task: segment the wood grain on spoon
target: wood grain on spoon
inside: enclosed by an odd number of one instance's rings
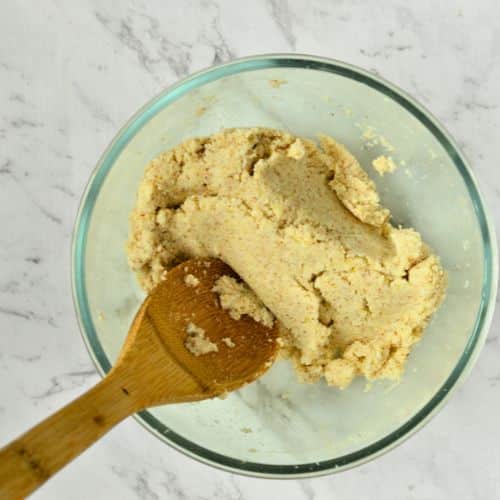
[[[105,378],[86,393],[15,440],[0,451],[0,499],[22,499],[39,486],[123,419],[140,410],[157,405],[197,401],[217,396],[239,388],[261,376],[275,359],[277,351],[277,327],[270,329],[245,316],[235,321],[219,306],[216,294],[212,290],[217,279],[224,275],[236,276],[229,266],[216,259],[192,259],[171,270],[164,281],[145,299],[135,318],[116,364]],[[185,348],[188,322],[204,330],[209,340],[217,345],[218,351],[196,356]],[[194,275],[200,282],[195,286],[190,286],[185,282],[188,274]],[[224,342],[223,338],[229,338],[233,342]]]

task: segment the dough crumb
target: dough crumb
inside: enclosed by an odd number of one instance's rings
[[[198,278],[192,274],[187,274],[184,279],[185,284],[190,287],[194,287],[198,286],[200,282]]]
[[[386,152],[390,153],[395,151],[395,148],[391,142],[384,136],[379,134],[375,131],[374,127],[368,125],[364,130],[361,124],[356,125],[363,130],[361,137],[364,143],[364,147],[369,149],[373,148],[377,146],[382,147]]]
[[[228,276],[223,276],[216,281],[212,290],[219,295],[220,304],[222,308],[228,311],[232,319],[239,320],[244,315],[250,316],[251,318],[269,328],[273,328],[274,318],[272,314],[248,286],[242,282],[238,282],[235,278]]]
[[[389,141],[386,137],[380,135],[379,138],[380,144],[384,147],[387,152],[393,152],[395,151],[395,147]]]
[[[375,132],[372,126],[367,126],[367,128],[363,131],[362,138],[368,141],[375,140],[373,139],[378,139],[378,135]]]
[[[205,330],[191,322],[189,322],[186,327],[186,332],[188,333],[188,337],[185,342],[185,346],[190,352],[196,356],[207,354],[213,352],[218,352],[218,346],[214,343],[209,340],[205,335]]]
[[[230,337],[225,337],[220,340],[227,346],[227,347],[232,348],[236,345]]]
[[[372,165],[375,170],[382,176],[386,173],[392,173],[397,169],[397,165],[394,161],[390,156],[381,155],[372,161]]]

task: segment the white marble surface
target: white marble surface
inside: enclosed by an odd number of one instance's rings
[[[12,438],[99,380],[79,335],[70,294],[70,238],[79,198],[97,158],[120,126],[141,105],[167,85],[193,71],[232,58],[263,52],[304,52],[342,59],[381,74],[416,96],[443,121],[469,157],[497,226],[500,222],[500,181],[498,132],[500,125],[500,6],[496,0],[458,1],[328,1],[260,0],[253,2],[226,0],[185,1],[54,0],[2,0],[0,19],[0,390],[0,445]],[[231,475],[203,466],[160,443],[133,420],[127,420],[32,496],[38,499],[240,499],[285,498],[289,500],[381,498],[399,500],[463,498],[478,500],[499,498],[500,492],[499,418],[500,412],[499,318],[497,314],[482,355],[471,376],[444,410],[413,438],[379,460],[340,475],[301,481],[265,481]]]

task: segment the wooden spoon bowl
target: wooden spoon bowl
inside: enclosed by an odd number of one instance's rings
[[[217,280],[224,275],[238,277],[231,268],[218,259],[193,259],[170,270],[164,282],[154,289],[142,305],[133,323],[116,365],[117,370],[121,365],[134,366],[134,379],[144,377],[144,383],[155,383],[155,389],[133,388],[141,392],[143,398],[147,397],[144,407],[177,402],[195,401],[212,397],[234,390],[256,379],[272,364],[277,352],[277,328],[266,328],[246,315],[237,320],[231,318],[227,312],[220,308],[217,296],[212,290]],[[207,332],[207,337],[217,345],[218,351],[198,356],[193,355],[185,346],[188,335],[186,329],[189,322]],[[186,278],[193,275],[199,282],[196,286],[188,286]],[[235,346],[230,348],[224,341],[228,337]],[[146,350],[148,362],[146,367],[142,364]],[[132,388],[124,388],[131,392]]]
[[[246,316],[236,321],[220,307],[217,296],[212,290],[216,281],[223,275],[236,276],[229,266],[216,259],[193,259],[178,266],[167,273],[166,279],[153,290],[143,303],[134,320],[116,364],[104,379],[86,393],[12,442],[0,451],[0,498],[4,500],[23,498],[46,481],[60,469],[127,416],[151,406],[202,400],[230,392],[256,379],[270,367],[277,354],[277,325],[270,329]],[[217,346],[217,351],[197,356],[186,348],[189,322],[203,331],[210,341]],[[195,276],[195,280],[185,277],[189,275]]]

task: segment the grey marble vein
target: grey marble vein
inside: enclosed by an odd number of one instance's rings
[[[77,82],[73,82],[73,87],[75,91],[77,98],[84,106],[93,118],[97,121],[105,122],[110,125],[115,125],[114,121],[103,109],[99,102],[90,96],[85,93],[85,92]]]
[[[312,485],[312,481],[308,480],[300,480],[299,479],[298,484],[304,495],[307,500],[315,500],[316,498],[316,494],[314,489]]]
[[[162,487],[169,497],[173,497],[177,500],[187,500],[188,496],[187,495],[179,483],[178,475],[170,471],[165,470],[163,472],[165,479],[161,483]]]
[[[133,491],[137,494],[137,497],[141,500],[159,500],[160,497],[151,488],[148,483],[148,477],[146,472],[142,472],[137,474],[136,475],[136,479],[135,483],[133,487]]]
[[[21,287],[20,281],[16,280],[9,280],[5,282],[0,284],[0,292],[9,294],[13,294],[18,293]]]
[[[411,45],[386,44],[379,49],[373,50],[365,49],[363,48],[359,49],[360,53],[370,58],[375,58],[379,59],[380,58],[389,59],[394,52],[398,53],[399,52],[403,52],[407,51],[412,50],[413,46]]]
[[[56,184],[51,186],[54,189],[65,194],[66,195],[71,198],[75,198],[77,196],[76,195],[72,190],[67,187],[63,185]]]
[[[56,376],[50,377],[50,386],[46,389],[39,393],[33,394],[30,397],[36,400],[39,399],[43,399],[62,392],[66,390],[81,386],[86,384],[89,377],[93,377],[97,374],[96,370],[92,368],[92,369],[69,372]]]
[[[35,362],[41,359],[42,355],[41,354],[37,354],[37,355],[26,356],[22,355],[14,355],[12,356],[13,358],[22,362],[31,363]]]
[[[296,38],[293,32],[292,18],[292,14],[288,0],[268,0],[271,10],[271,14],[277,26],[292,50],[296,49]]]
[[[35,264],[40,264],[41,260],[42,260],[41,257],[27,257],[26,256],[25,261],[28,262]]]
[[[18,93],[14,93],[9,97],[9,101],[14,102],[16,102],[24,104],[26,103],[26,100],[24,96]]]
[[[8,174],[12,173],[11,167],[12,163],[12,162],[10,159],[6,159],[0,166],[0,174]]]
[[[8,175],[17,185],[22,192],[24,192],[30,201],[38,210],[41,214],[52,222],[58,225],[62,225],[62,218],[52,212],[46,208],[36,199],[36,195],[32,194],[29,188],[27,188],[23,182],[14,171],[12,167],[14,165],[12,161],[7,161],[4,165],[0,171],[0,174],[3,173]],[[25,171],[23,176],[25,177],[29,176],[29,172]]]
[[[157,60],[148,54],[142,42],[134,33],[132,28],[127,20],[120,19],[114,27],[112,23],[113,20],[97,10],[94,14],[97,20],[104,28],[112,33],[123,44],[135,53],[141,66],[150,73],[152,73],[152,66]]]
[[[200,41],[201,41],[209,45],[213,50],[213,54],[212,64],[218,64],[229,61],[235,57],[235,54],[228,44],[220,28],[220,8],[217,2],[213,1],[207,1],[206,4],[211,10],[209,18],[210,20],[208,34],[204,30],[200,36]]]
[[[40,122],[39,122],[31,120],[21,117],[11,120],[9,123],[10,126],[15,129],[32,128],[42,127],[44,125]]]
[[[38,322],[42,321],[53,327],[57,327],[57,324],[52,316],[48,316],[34,312],[35,311],[0,306],[0,315],[9,316],[16,318],[21,318],[25,320],[30,321]],[[9,290],[12,291],[12,286]]]
[[[118,20],[114,20],[105,16],[99,12],[95,13],[96,18],[100,24],[114,35],[122,44],[135,53],[138,60],[142,67],[156,79],[160,78],[156,73],[156,67],[161,61],[165,61],[169,65],[175,76],[179,78],[185,76],[188,72],[190,61],[190,46],[182,43],[176,43],[169,40],[160,33],[158,20],[153,17],[141,15],[141,18],[145,20],[147,25],[146,32],[151,40],[154,40],[153,45],[157,45],[154,50],[149,49],[137,34],[130,18],[129,17]]]

